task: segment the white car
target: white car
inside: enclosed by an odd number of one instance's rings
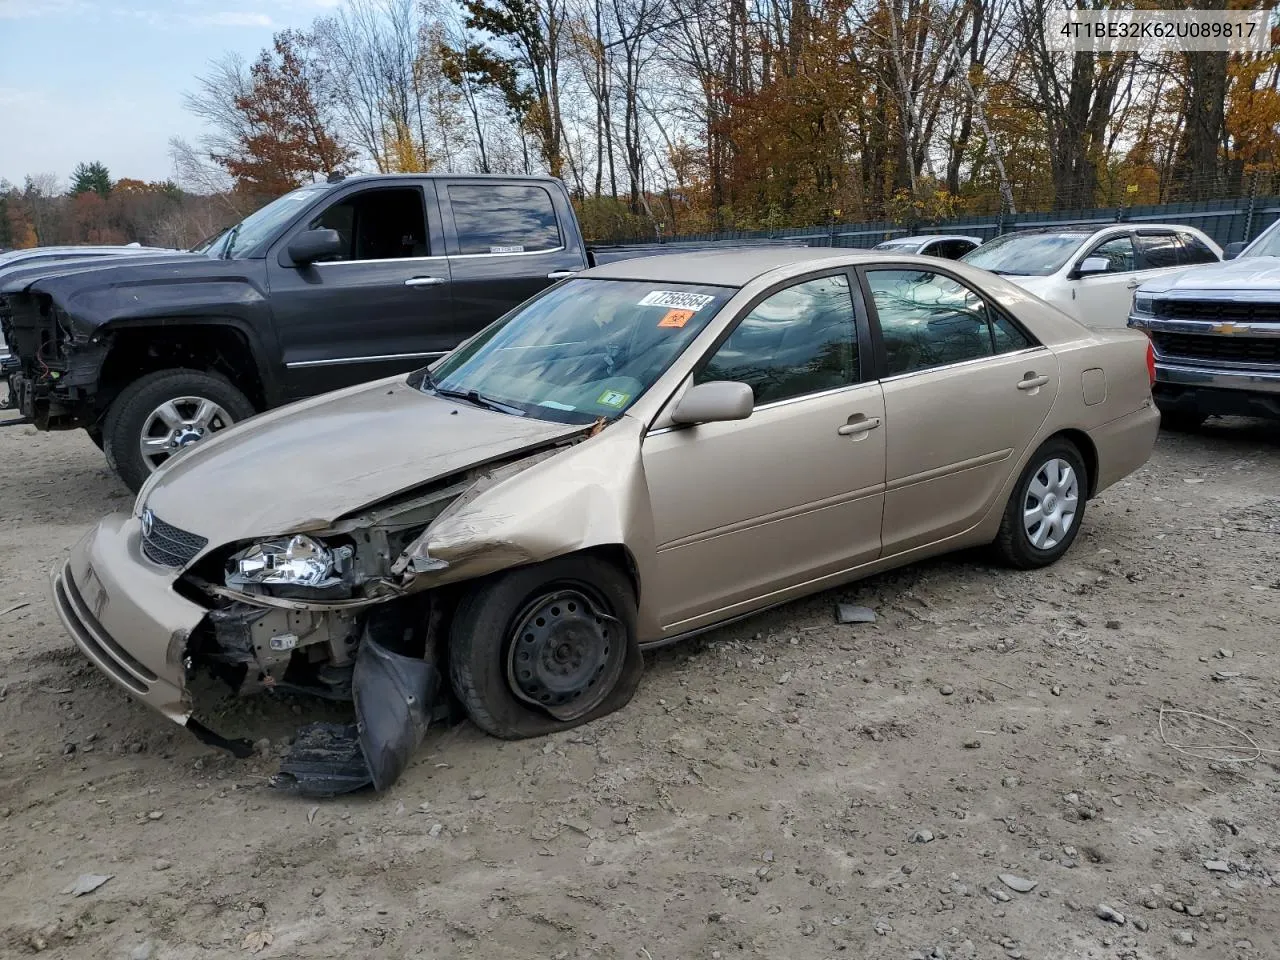
[[[962,261],[1003,276],[1090,327],[1113,328],[1126,326],[1134,290],[1150,278],[1174,274],[1201,264],[1220,262],[1223,250],[1200,230],[1180,225],[1153,224],[1149,225],[1119,224],[1101,229],[1057,228],[1017,232],[999,236],[963,257]]]
[[[981,238],[961,235],[918,235],[891,239],[876,245],[873,250],[933,256],[945,259],[958,259],[982,244]]]

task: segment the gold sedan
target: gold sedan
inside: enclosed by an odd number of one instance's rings
[[[961,264],[885,253],[766,249],[637,259],[592,269],[558,284],[506,315],[428,369],[318,397],[253,418],[176,458],[147,481],[131,514],[109,516],[78,545],[53,582],[59,613],[83,653],[126,690],[208,741],[237,749],[195,719],[191,681],[212,673],[242,692],[293,690],[355,700],[356,726],[313,725],[302,731],[280,779],[296,789],[321,793],[392,782],[444,703],[459,704],[480,728],[507,739],[537,735],[589,721],[628,703],[640,679],[643,651],[790,600],[946,551],[988,543],[1013,566],[1030,569],[1057,561],[1078,535],[1088,500],[1147,461],[1157,433],[1148,340],[1135,331],[1093,331],[999,277]]]

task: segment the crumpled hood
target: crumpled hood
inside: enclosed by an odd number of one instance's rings
[[[179,252],[153,252],[139,253],[119,253],[41,260],[34,263],[20,263],[10,266],[0,266],[0,294],[11,294],[23,292],[33,283],[43,279],[78,274],[123,264],[136,265],[142,263],[161,261],[171,261],[176,257],[190,258],[202,255]]]
[[[208,538],[211,546],[252,538],[326,527],[345,514],[421,485],[491,461],[525,452],[583,432],[587,427],[508,415],[422,393],[395,377],[316,397],[255,417],[189,450],[152,478],[140,493],[139,500],[164,522]]]
[[[1254,299],[1274,301],[1280,293],[1280,258],[1259,256],[1237,259],[1190,269],[1180,273],[1152,278],[1139,288],[1142,292],[1178,296],[1230,291],[1233,299]]]
[[[219,260],[199,254],[181,253],[157,257],[114,257],[88,267],[65,265],[26,284],[26,291],[47,294],[79,326],[91,329],[122,319],[175,319],[187,316],[209,317],[211,308],[217,308],[217,316],[225,316],[266,300],[265,261],[258,259]]]

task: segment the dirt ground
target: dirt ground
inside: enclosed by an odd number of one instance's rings
[[[47,571],[99,515],[131,503],[84,434],[34,435],[28,427],[0,428],[0,957],[40,952],[67,958],[303,957],[673,958],[1272,958],[1280,956],[1279,778],[1280,427],[1231,420],[1192,436],[1164,435],[1148,468],[1091,504],[1081,538],[1061,565],[1035,573],[1009,573],[971,555],[920,565],[780,609],[648,658],[646,679],[626,710],[570,734],[513,744],[492,740],[467,724],[432,733],[414,765],[389,793],[311,803],[270,788],[275,756],[234,761],[126,698],[74,651],[49,603]],[[215,726],[272,738],[275,755],[313,703],[238,701]],[[838,599],[874,607],[877,624],[836,626],[832,614]],[[81,898],[65,891],[84,873],[112,877]],[[1219,718],[1232,726],[1212,725],[1173,710]]]

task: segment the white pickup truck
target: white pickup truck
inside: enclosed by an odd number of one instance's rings
[[[1191,269],[1173,276],[1154,278],[1136,289],[1127,325],[1145,331],[1153,343],[1156,367],[1153,394],[1167,427],[1192,429],[1210,416],[1253,416],[1280,419],[1280,224],[1279,220],[1241,250],[1235,243],[1227,247],[1228,262]]]

